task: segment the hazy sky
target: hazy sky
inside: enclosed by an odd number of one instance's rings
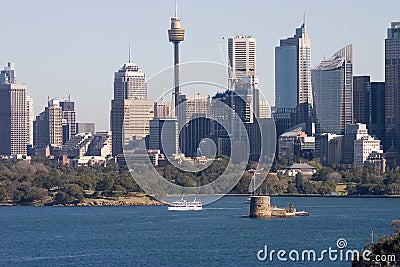
[[[28,85],[28,92],[35,100],[35,114],[40,113],[46,104],[47,96],[65,99],[70,93],[72,100],[76,101],[77,117],[78,122],[95,122],[97,130],[109,129],[109,113],[113,90],[113,73],[128,60],[128,44],[131,43],[133,60],[146,72],[149,77],[172,64],[172,46],[168,41],[167,32],[171,17],[174,13],[174,0],[118,0],[114,1],[88,0],[55,1],[51,0],[16,0],[10,1],[0,0],[1,25],[0,44],[0,67],[4,67],[8,61],[14,62],[16,67],[17,81]],[[288,1],[240,0],[180,0],[179,5],[179,14],[183,20],[183,26],[186,31],[185,40],[181,46],[181,62],[196,61],[211,61],[223,63],[223,59],[220,49],[221,38],[241,34],[252,34],[257,40],[257,70],[260,80],[260,87],[270,103],[274,103],[274,47],[278,45],[279,40],[293,35],[296,27],[300,26],[305,12],[308,30],[312,43],[312,62],[313,66],[324,57],[328,57],[347,43],[352,43],[354,51],[354,75],[369,74],[374,81],[382,81],[384,77],[384,41],[390,22],[400,20],[400,0],[376,1],[339,0],[335,1],[295,0]],[[157,97],[161,92],[149,92],[149,97]]]

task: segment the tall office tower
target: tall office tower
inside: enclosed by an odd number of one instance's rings
[[[182,27],[181,17],[178,17],[177,10],[177,5],[175,8],[175,16],[171,18],[171,27],[168,31],[169,42],[173,43],[174,47],[174,97],[175,109],[175,113],[179,113],[178,109],[176,108],[179,104],[180,87],[179,70],[179,42],[184,41],[184,37],[185,31]],[[178,114],[175,114],[176,117],[179,117]]]
[[[312,135],[312,117],[313,97],[311,79],[311,41],[307,33],[305,21],[300,28],[297,28],[294,36],[289,38],[280,40],[280,45],[275,48],[275,104],[277,113],[295,113],[295,120],[292,124],[306,123],[306,132]]]
[[[353,103],[354,123],[365,123],[370,130],[371,122],[371,87],[370,76],[353,76]]]
[[[75,102],[71,101],[70,95],[67,100],[60,102],[60,105],[62,109],[63,129],[63,144],[64,144],[73,136],[77,133],[76,130],[76,119]]]
[[[22,84],[8,83],[0,84],[0,154],[5,155],[27,154],[28,134],[28,128],[27,126],[28,116],[26,100],[26,85]]]
[[[160,150],[160,154],[161,153],[167,156],[178,153],[178,125],[177,118],[155,118],[150,121],[149,149]]]
[[[314,101],[316,112],[317,126],[316,124],[317,133],[329,132],[328,133],[340,134],[344,133],[347,124],[353,124],[353,80],[352,57],[352,47],[351,43],[336,53],[330,58],[326,60],[322,60],[312,71],[312,84],[314,95]]]
[[[14,66],[10,61],[4,69],[0,71],[0,84],[7,83],[16,83],[16,78]]]
[[[33,145],[33,121],[35,120],[34,109],[34,103],[32,98],[28,95],[26,95],[27,113],[27,123],[28,139],[27,143],[30,145]]]
[[[387,37],[385,40],[385,101],[385,108],[386,126],[385,149],[388,149],[393,146],[398,151],[400,151],[400,22],[392,22],[390,27],[387,31]]]
[[[371,124],[370,128],[371,135],[375,136],[382,141],[383,145],[385,142],[385,82],[371,82]]]
[[[228,48],[229,72],[229,79],[240,79],[244,77],[252,77],[256,76],[256,39],[250,36],[235,36],[237,37],[228,38]]]
[[[142,71],[142,70],[137,64],[133,63],[129,59],[129,62],[124,64],[114,75],[114,100],[121,99],[147,99],[147,94],[146,73]]]
[[[58,100],[53,99],[48,101],[48,105],[43,112],[40,113],[36,118],[34,122],[34,146],[38,148],[45,147],[49,145],[57,148],[61,148],[63,139],[62,136],[62,109]]]
[[[110,124],[112,133],[112,141],[113,157],[123,153],[123,147],[128,144],[129,140],[134,136],[143,137],[149,132],[149,121],[154,117],[154,102],[151,100],[147,100],[147,95],[146,74],[134,62],[132,64],[130,58],[128,63],[124,64],[122,68],[114,74],[114,98],[111,104]]]
[[[259,117],[259,97],[258,78],[256,70],[256,39],[250,36],[235,36],[237,37],[228,38],[228,62],[229,66],[228,73],[228,89],[238,91],[237,94],[240,94],[246,102],[247,108],[247,114],[251,122],[253,121],[253,117]]]
[[[58,100],[51,100],[50,99],[48,108],[49,130],[49,144],[52,146],[61,148],[62,146],[62,109]]]

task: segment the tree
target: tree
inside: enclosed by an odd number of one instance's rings
[[[0,186],[0,202],[2,201],[6,201],[7,199],[7,192],[5,188],[1,185]]]
[[[303,174],[300,172],[296,174],[295,179],[296,188],[299,193],[305,193],[304,190],[304,181]]]
[[[395,233],[400,233],[400,220],[398,219],[394,220],[392,220],[391,225],[391,230]]]

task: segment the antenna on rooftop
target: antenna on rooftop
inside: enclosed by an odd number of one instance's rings
[[[127,62],[131,63],[131,46],[129,42],[129,61]]]

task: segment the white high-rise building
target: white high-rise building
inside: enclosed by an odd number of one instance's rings
[[[228,74],[229,78],[228,85],[228,89],[233,91],[243,99],[246,104],[245,110],[247,119],[245,121],[252,123],[254,116],[259,117],[259,97],[258,78],[256,70],[256,39],[250,35],[248,36],[237,36],[228,39],[228,60],[229,67]],[[242,111],[236,110],[236,112],[241,113]]]
[[[28,137],[27,120],[26,85],[22,84],[9,83],[0,84],[0,155],[6,155],[27,154],[27,145]]]
[[[229,74],[229,78],[234,79],[240,79],[246,76],[256,76],[256,39],[250,36],[237,36],[228,39],[228,48],[229,68],[230,66]]]

